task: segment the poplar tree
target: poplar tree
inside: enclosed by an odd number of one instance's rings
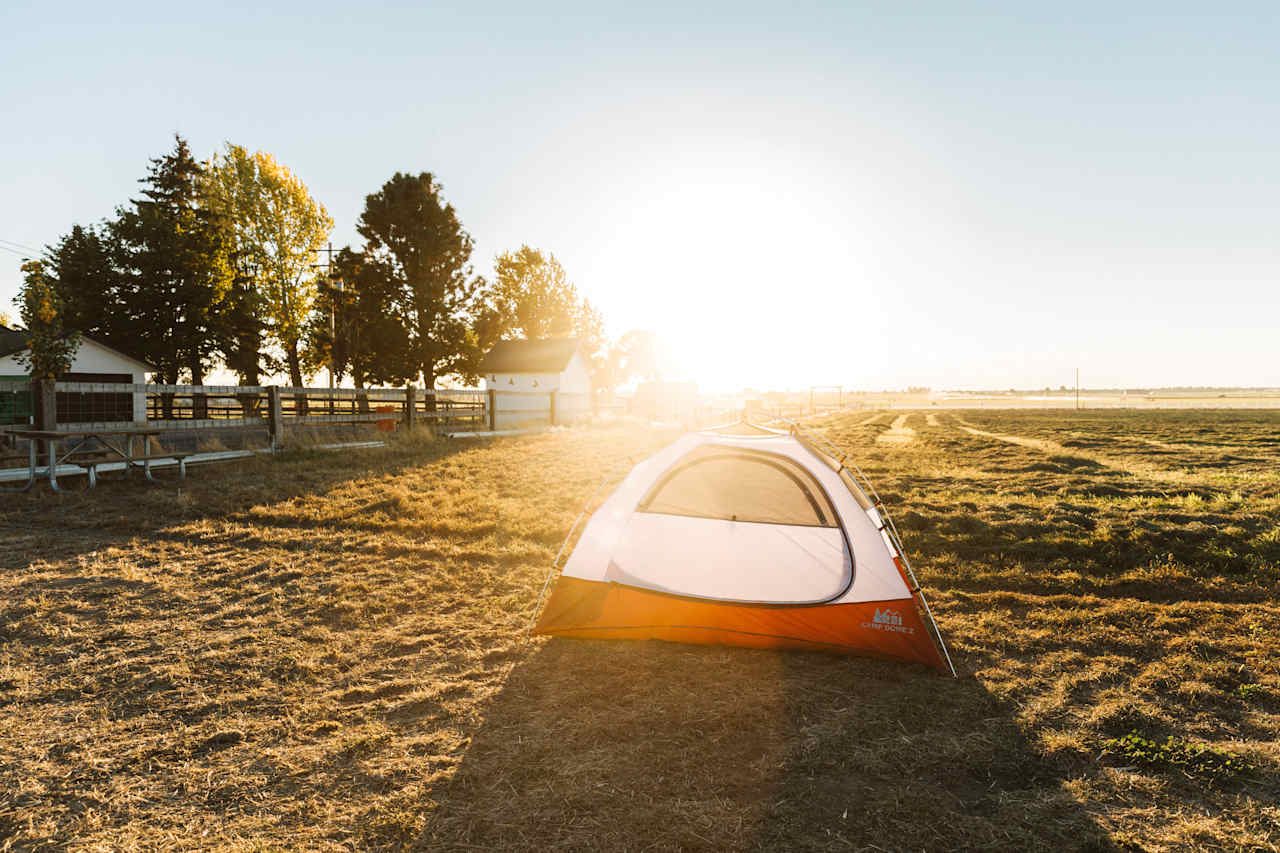
[[[270,154],[260,151],[251,154],[241,146],[229,144],[208,163],[205,188],[209,203],[225,218],[230,233],[237,280],[228,349],[228,363],[240,372],[243,380],[256,385],[264,338],[282,351],[292,386],[303,385],[302,346],[319,288],[313,269],[316,251],[323,245],[334,224],[324,207],[312,197],[305,184]]]
[[[494,282],[485,295],[491,315],[489,323],[497,322],[501,337],[521,336],[528,339],[556,337],[576,337],[582,339],[585,349],[592,354],[603,344],[603,321],[599,313],[589,301],[581,297],[577,289],[554,254],[522,245],[519,250],[500,253],[496,258]]]
[[[66,326],[64,304],[46,271],[44,263],[37,260],[27,260],[20,266],[25,278],[19,293],[20,318],[26,330],[28,349],[16,357],[26,366],[32,379],[53,382],[69,370],[80,340],[78,332]]]
[[[475,328],[482,347],[486,349],[501,339],[520,336],[529,339],[556,337],[574,337],[579,339],[591,365],[593,386],[612,387],[615,364],[611,365],[605,346],[603,318],[590,301],[582,297],[554,254],[522,245],[519,250],[500,253],[496,258],[494,282],[483,293],[484,306],[477,314]]]

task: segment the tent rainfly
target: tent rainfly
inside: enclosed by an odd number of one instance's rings
[[[890,522],[833,448],[794,428],[789,434],[744,423],[688,434],[636,466],[592,516],[562,572],[534,630],[542,634],[591,638],[646,639],[758,647],[817,649],[921,663],[954,675],[948,654]]]

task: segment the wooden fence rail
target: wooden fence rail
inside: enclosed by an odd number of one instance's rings
[[[55,383],[56,414],[37,427],[65,429],[140,423],[163,431],[191,431],[244,428],[266,428],[273,447],[279,447],[286,429],[309,425],[393,423],[411,427],[424,422],[445,430],[491,430],[539,423],[552,425],[585,417],[592,413],[593,395],[546,391],[506,391],[493,389],[343,388],[59,382]],[[29,382],[0,381],[0,429],[33,425],[32,387]]]

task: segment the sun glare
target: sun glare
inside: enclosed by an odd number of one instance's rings
[[[876,304],[870,283],[869,253],[860,251],[865,235],[858,211],[816,177],[790,162],[741,158],[706,161],[671,170],[634,193],[609,253],[618,261],[613,269],[626,269],[627,283],[609,295],[609,307],[635,324],[656,331],[667,349],[672,377],[695,379],[707,390],[779,387],[815,376],[833,382],[846,380],[835,361],[850,362],[844,346],[854,317],[867,318]],[[832,369],[830,377],[814,370],[826,362]]]

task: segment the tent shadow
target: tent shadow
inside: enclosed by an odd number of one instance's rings
[[[921,668],[813,653],[765,651],[657,643],[553,639],[515,666],[450,781],[433,795],[435,806],[417,846],[422,849],[570,849],[593,850],[668,849],[1003,849],[1114,850],[1105,833],[1062,787],[1068,773],[1036,753],[1012,719],[1012,712],[973,678],[947,679]]]

